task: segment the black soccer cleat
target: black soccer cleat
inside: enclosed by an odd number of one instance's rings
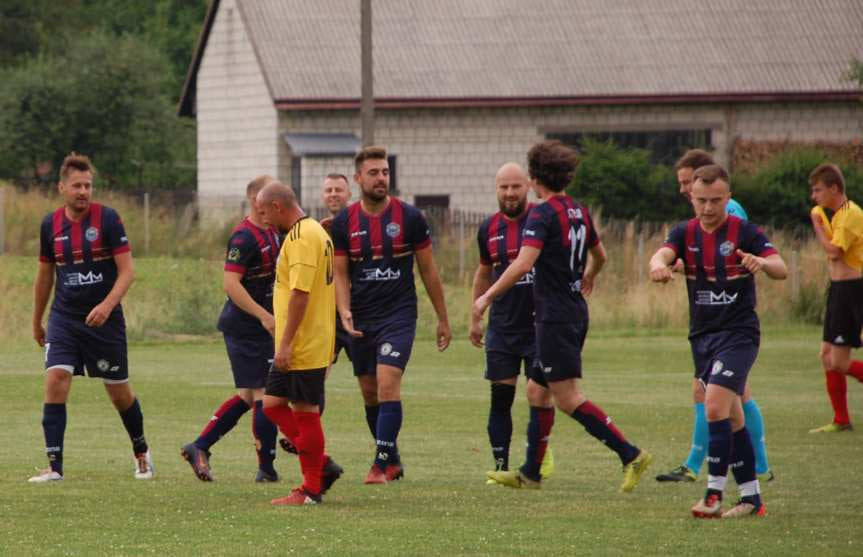
[[[322,471],[321,494],[325,494],[335,482],[344,472],[343,468],[336,463],[331,457],[328,457]]]
[[[213,481],[209,465],[209,460],[210,452],[199,449],[194,443],[190,443],[181,448],[181,455],[191,466],[196,476],[199,479],[206,482]]]
[[[260,469],[256,472],[255,483],[274,483],[279,481],[278,473],[274,470],[270,472]]]

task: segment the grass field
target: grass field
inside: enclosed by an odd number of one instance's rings
[[[815,353],[819,331],[808,329],[768,330],[751,381],[767,422],[770,461],[778,479],[763,488],[769,516],[759,520],[695,522],[687,511],[704,490],[704,481],[686,485],[657,484],[652,474],[680,463],[688,449],[691,415],[688,347],[682,331],[655,335],[623,336],[597,330],[587,342],[585,390],[635,442],[656,455],[651,475],[630,495],[618,494],[621,470],[616,456],[586,434],[576,422],[558,413],[552,440],[558,470],[540,491],[517,491],[484,484],[484,473],[491,461],[485,431],[488,386],[482,378],[483,355],[463,340],[439,356],[428,341],[418,341],[404,386],[406,421],[399,440],[406,466],[406,479],[388,486],[363,486],[374,446],[365,425],[361,400],[346,361],[337,365],[329,381],[325,426],[328,449],[347,471],[319,508],[273,509],[268,502],[300,481],[296,457],[279,454],[280,484],[253,484],[255,465],[248,417],[213,449],[214,484],[197,481],[177,449],[194,438],[213,410],[232,390],[222,344],[142,344],[131,346],[132,378],[145,412],[147,435],[155,456],[157,479],[147,482],[133,480],[129,440],[97,381],[76,379],[70,399],[63,483],[36,486],[25,481],[36,466],[44,466],[41,414],[40,352],[34,347],[0,357],[0,396],[4,428],[0,432],[0,553],[8,555],[271,554],[421,555],[630,555],[657,554],[860,555],[863,551],[861,490],[856,476],[863,453],[859,433],[830,436],[807,435],[807,428],[829,422],[828,405]],[[522,461],[526,405],[521,395],[516,402],[512,461]],[[851,414],[863,416],[863,386],[850,384]]]

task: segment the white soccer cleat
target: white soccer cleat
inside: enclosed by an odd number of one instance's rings
[[[44,483],[63,480],[63,476],[57,472],[54,471],[49,468],[48,469],[42,470],[36,475],[29,478],[27,482],[34,483]]]
[[[134,461],[135,465],[134,474],[135,479],[139,479],[144,480],[153,478],[155,474],[153,463],[150,450],[148,449],[146,453],[142,453],[134,455]]]

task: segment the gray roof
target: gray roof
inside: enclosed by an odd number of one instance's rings
[[[379,99],[433,102],[448,99],[583,99],[758,95],[852,93],[856,85],[841,78],[852,56],[863,59],[863,0],[373,0],[375,97]],[[276,104],[357,101],[360,95],[360,0],[237,0]],[[184,94],[194,85],[194,62]]]

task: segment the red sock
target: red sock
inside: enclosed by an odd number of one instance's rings
[[[848,374],[856,378],[859,382],[863,382],[863,361],[857,360],[852,360],[849,365]]]
[[[297,439],[298,454],[304,479],[303,487],[308,493],[317,494],[321,493],[321,484],[322,470],[324,463],[324,448],[325,442],[319,412],[296,412],[295,414],[300,434]]]
[[[834,412],[834,423],[844,425],[850,423],[847,402],[847,383],[845,375],[839,372],[832,370],[825,371],[826,381],[826,387]]]
[[[555,411],[554,407],[549,408],[541,408],[539,411],[539,428],[540,426],[539,440],[537,448],[537,457],[538,465],[541,465],[545,455],[552,428],[554,423]]]
[[[296,418],[291,408],[285,405],[278,405],[264,408],[264,413],[270,421],[277,425],[283,435],[296,445],[296,440],[299,434]]]

